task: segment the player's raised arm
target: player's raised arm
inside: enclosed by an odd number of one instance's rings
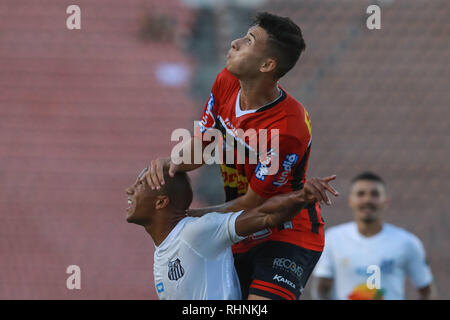
[[[339,193],[329,184],[330,181],[335,180],[336,176],[334,175],[324,178],[312,178],[306,182],[303,189],[286,194],[278,195],[271,198],[258,207],[242,213],[236,220],[236,233],[240,236],[246,236],[266,228],[272,228],[292,219],[296,214],[308,204],[316,202],[321,202],[330,205],[331,203],[326,193],[327,191],[333,195],[338,197]]]

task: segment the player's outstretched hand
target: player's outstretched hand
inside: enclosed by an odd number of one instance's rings
[[[323,203],[327,205],[331,205],[331,202],[326,192],[328,192],[337,197],[340,194],[328,183],[336,179],[336,175],[332,175],[324,178],[312,178],[307,180],[303,188],[305,200],[308,202],[318,202]]]
[[[168,170],[169,176],[173,177],[178,170],[180,165],[175,165],[170,158],[157,158],[156,160],[152,160],[150,164],[149,169],[146,174],[145,178],[148,184],[152,190],[156,189],[160,189],[165,183],[164,178],[164,173],[163,175],[164,170]]]

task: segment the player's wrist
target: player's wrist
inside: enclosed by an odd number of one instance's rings
[[[306,204],[307,202],[307,196],[305,190],[306,189],[303,189],[293,192],[292,198],[295,200],[292,200],[299,204]]]

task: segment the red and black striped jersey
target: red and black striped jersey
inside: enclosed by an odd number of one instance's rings
[[[214,128],[220,130],[225,142],[233,141],[232,145],[224,143],[224,156],[231,148],[234,159],[225,158],[220,166],[226,195],[226,201],[232,200],[246,193],[249,185],[253,191],[265,198],[303,188],[305,182],[311,145],[311,122],[306,109],[280,86],[280,95],[276,100],[255,110],[242,111],[239,104],[240,90],[240,82],[225,68],[217,77],[212,89],[210,97],[205,106],[200,123],[200,132],[204,133],[209,129]],[[323,221],[318,203],[302,210],[293,220],[278,227],[261,231],[234,245],[233,253],[243,253],[255,245],[268,240],[289,242],[311,250],[322,251],[324,246]],[[245,161],[238,161],[243,153],[243,149]],[[264,146],[264,142],[260,145],[265,139],[268,143]],[[250,160],[253,154],[253,161]]]

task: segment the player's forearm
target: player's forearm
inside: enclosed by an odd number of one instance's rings
[[[241,236],[246,236],[266,228],[272,228],[292,219],[307,203],[307,202],[302,199],[303,195],[303,190],[276,196],[269,199],[259,206],[251,210],[245,212],[238,217],[236,221],[236,233]]]
[[[303,189],[298,191],[297,191],[286,194],[278,195],[269,199],[259,207],[256,209],[260,212],[265,216],[265,227],[268,228],[274,227],[279,225],[294,218],[298,213],[302,209],[310,202],[305,201],[304,193]]]
[[[189,209],[187,212],[188,215],[197,217],[202,216],[210,212],[219,212],[223,213],[232,212],[237,212],[239,211],[248,209],[248,205],[245,201],[243,196],[233,200],[219,205],[211,206],[202,208],[194,209]]]

